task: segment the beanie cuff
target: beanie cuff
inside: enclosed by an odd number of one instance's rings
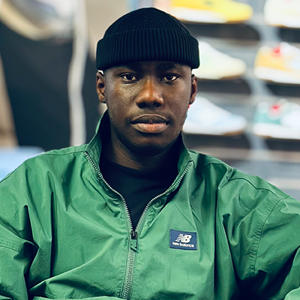
[[[149,28],[146,30],[139,30],[124,32],[121,34],[114,34],[104,38],[97,43],[97,68],[104,70],[110,67],[121,65],[125,63],[137,61],[162,60],[166,60],[173,61],[191,66],[191,68],[197,68],[199,64],[198,42],[193,36],[181,34],[175,31],[165,30],[162,28]]]

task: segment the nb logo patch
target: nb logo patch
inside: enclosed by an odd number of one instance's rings
[[[197,237],[196,232],[188,232],[173,230],[171,228],[170,233],[170,248],[180,249],[189,250],[197,250]]]

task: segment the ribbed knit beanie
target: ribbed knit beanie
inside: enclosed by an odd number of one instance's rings
[[[97,69],[104,70],[114,66],[117,66],[131,62],[141,61],[160,60],[172,61],[190,66],[192,68],[197,68],[199,65],[199,53],[197,40],[193,37],[182,23],[172,16],[162,11],[152,7],[135,10],[121,17],[112,24],[106,31],[103,38],[98,41],[96,59]]]

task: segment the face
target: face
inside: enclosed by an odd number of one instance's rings
[[[133,153],[156,154],[167,150],[176,140],[181,131],[189,105],[194,101],[196,93],[197,86],[195,77],[191,74],[191,70],[189,66],[174,63],[172,62],[152,61],[150,62],[140,62],[111,68],[105,71],[104,76],[98,72],[97,77],[97,92],[100,101],[107,104],[111,125],[111,141],[113,149],[117,149]]]

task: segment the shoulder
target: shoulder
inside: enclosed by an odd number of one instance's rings
[[[270,210],[278,204],[278,202],[283,201],[287,198],[291,198],[287,194],[278,188],[267,181],[258,176],[247,174],[238,170],[234,169],[230,175],[220,188],[219,193],[220,198],[224,201],[224,197],[233,201],[238,202],[238,205],[246,210],[250,210],[256,208],[262,207],[263,213],[266,216]]]
[[[215,196],[214,198],[220,212],[226,214],[232,211],[235,211],[244,215],[253,209],[261,207],[263,211],[263,215],[266,216],[270,210],[280,202],[285,201],[285,199],[293,199],[285,193],[259,176],[251,175],[236,169],[217,158],[189,150],[189,153],[193,162],[194,167],[192,172],[196,178],[210,188]]]

